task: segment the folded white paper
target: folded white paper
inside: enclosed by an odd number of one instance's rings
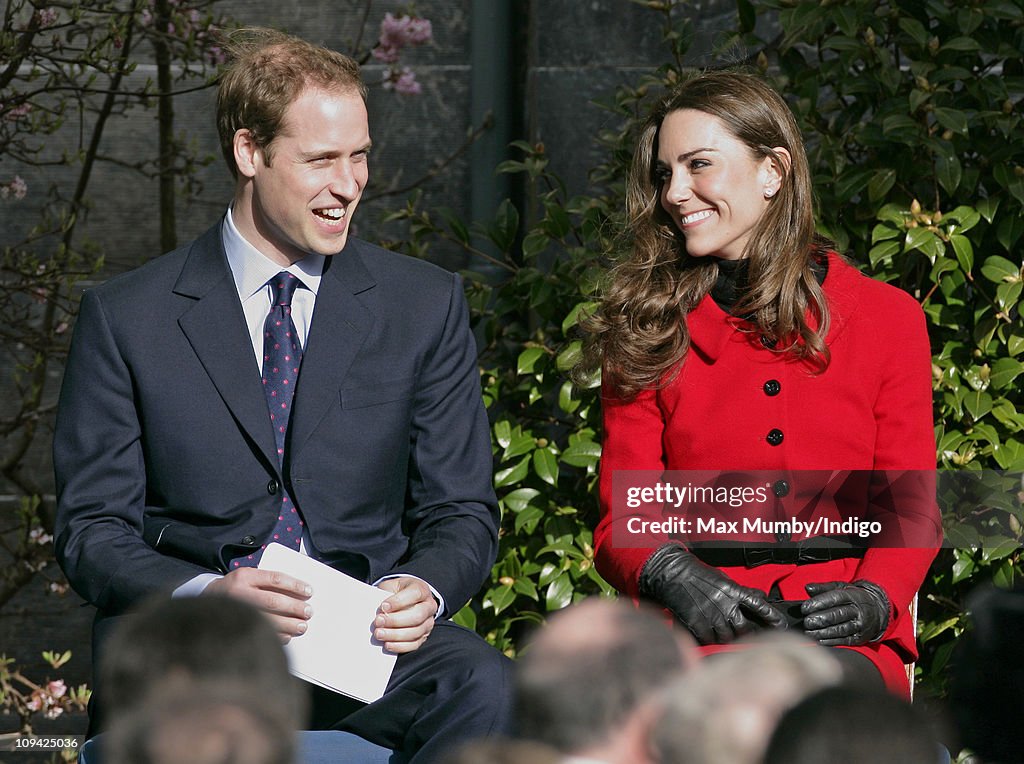
[[[380,604],[390,593],[353,578],[305,555],[273,542],[264,551],[259,564],[260,569],[280,571],[308,583],[314,591],[309,601],[313,611],[306,634],[292,638],[285,648],[291,673],[310,682],[368,703],[382,698],[398,655],[384,651],[383,644],[372,638],[373,622]]]

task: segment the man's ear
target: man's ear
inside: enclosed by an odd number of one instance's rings
[[[257,166],[263,163],[262,151],[253,138],[251,131],[245,128],[240,128],[235,133],[233,139],[233,149],[234,159],[240,176],[251,178],[255,175]]]

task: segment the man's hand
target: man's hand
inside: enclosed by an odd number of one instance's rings
[[[382,581],[376,586],[393,594],[381,603],[377,616],[374,622],[374,637],[384,644],[385,649],[394,653],[407,653],[418,649],[426,640],[433,628],[438,605],[429,588],[423,581],[412,577],[403,576]]]
[[[264,612],[272,621],[283,643],[289,642],[292,637],[304,634],[308,627],[308,621],[313,611],[307,601],[312,594],[312,588],[304,582],[280,572],[248,567],[243,567],[231,571],[222,578],[212,581],[206,588],[204,593],[228,595],[248,602]]]

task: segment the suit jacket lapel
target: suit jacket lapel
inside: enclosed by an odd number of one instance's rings
[[[238,423],[274,468],[278,468],[276,447],[260,376],[235,284],[224,256],[219,223],[206,232],[194,243],[174,289],[175,293],[192,298],[196,301],[183,312],[178,321],[205,370]]]
[[[300,371],[290,423],[289,443],[286,452],[289,458],[297,457],[319,423],[331,408],[340,405],[341,383],[373,325],[373,314],[357,296],[375,286],[374,279],[363,263],[360,242],[350,238],[345,250],[328,259],[318,292]]]

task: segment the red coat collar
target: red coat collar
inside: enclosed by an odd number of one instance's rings
[[[687,323],[690,333],[691,347],[705,358],[709,363],[713,363],[721,356],[726,344],[737,331],[749,331],[752,342],[759,342],[759,338],[752,324],[728,314],[717,305],[709,294],[687,315]],[[828,273],[822,285],[829,305],[831,326],[826,341],[830,346],[842,332],[857,309],[860,301],[860,292],[857,288],[857,280],[865,277],[835,252],[829,251],[828,256]]]

